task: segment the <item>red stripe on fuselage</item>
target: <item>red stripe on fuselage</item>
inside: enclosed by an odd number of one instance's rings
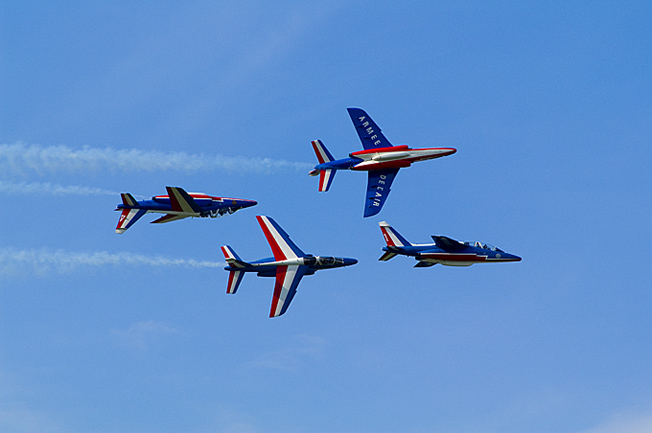
[[[408,145],[401,145],[397,146],[388,147],[380,148],[375,148],[358,151],[351,153],[349,157],[355,157],[353,156],[373,153],[391,152],[398,151],[407,150],[411,150]]]
[[[418,256],[418,258],[423,259],[430,259],[448,261],[458,261],[462,262],[475,261],[485,261],[487,258],[487,256],[481,256],[474,254],[456,254],[434,253],[423,253]]]

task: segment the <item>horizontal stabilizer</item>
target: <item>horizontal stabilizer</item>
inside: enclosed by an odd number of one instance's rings
[[[154,223],[165,223],[179,220],[189,217],[185,215],[166,214],[166,215],[155,220],[151,222]]]
[[[443,236],[432,236],[432,238],[435,242],[438,247],[446,251],[458,251],[466,249],[468,246],[463,243],[453,239]]]
[[[313,149],[319,162],[319,164],[323,164],[327,162],[331,162],[334,161],[334,157],[332,155],[321,141],[322,140],[315,140],[310,143],[312,143]]]
[[[322,170],[319,172],[320,176],[319,185],[319,192],[327,192],[332,184],[336,171],[337,170],[328,169],[326,170]]]
[[[382,261],[387,261],[393,258],[397,255],[397,253],[391,252],[386,252],[377,260]]]
[[[235,294],[244,276],[245,272],[236,270],[229,272],[229,279],[227,285],[227,294]]]
[[[122,234],[144,215],[148,212],[142,209],[123,209],[118,222],[115,232],[119,234]]]
[[[413,267],[430,267],[435,265],[438,263],[432,262],[428,262],[420,261]]]

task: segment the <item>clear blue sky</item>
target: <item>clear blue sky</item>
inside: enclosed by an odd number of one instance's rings
[[[649,263],[652,165],[652,7],[648,1],[632,2],[264,2],[252,0],[225,2],[89,2],[13,1],[0,5],[0,431],[11,433],[153,433],[398,432],[484,433],[489,432],[640,433],[652,431],[652,269]],[[364,107],[394,144],[458,148],[457,154],[402,170],[379,217],[362,219],[366,175],[339,172],[329,193],[317,193],[317,180],[306,175],[316,161],[309,142],[320,138],[337,158],[361,147],[345,108]],[[358,258],[358,265],[305,277],[286,316],[268,319],[273,280],[246,276],[236,296],[228,296],[219,245],[230,244],[243,259],[267,258],[271,253],[254,215],[272,215],[305,252]],[[166,184],[209,194],[255,199],[260,205],[225,218],[151,225],[148,215],[123,235],[114,234],[120,191],[143,197],[164,193]],[[432,234],[489,242],[524,258],[521,263],[416,269],[407,257],[378,263],[383,243],[377,222],[386,220],[413,242],[428,242]]]

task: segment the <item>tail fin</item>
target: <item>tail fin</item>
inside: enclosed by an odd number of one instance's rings
[[[227,294],[235,294],[244,276],[245,272],[236,269],[239,268],[243,268],[248,264],[242,261],[237,254],[233,251],[231,247],[227,245],[223,245],[221,249],[225,257],[227,264],[231,267],[235,269],[229,271],[229,279],[227,285]]]
[[[128,206],[136,206],[138,203],[130,193],[121,193],[121,197],[122,199],[123,205]]]
[[[394,246],[398,247],[405,246],[409,246],[413,245],[402,236],[386,222],[382,221],[383,222],[379,222],[379,225],[387,246]]]
[[[331,162],[334,161],[334,158],[321,141],[322,140],[313,140],[312,143],[313,148],[319,162],[319,164],[323,164],[327,162]]]
[[[319,188],[320,193],[328,191],[333,181],[336,170],[332,169],[318,170],[320,169],[315,169],[310,172],[310,176],[316,176],[318,173],[320,177]],[[312,143],[313,148],[318,160],[319,164],[322,164],[334,161],[334,158],[324,145],[320,140],[314,140]]]

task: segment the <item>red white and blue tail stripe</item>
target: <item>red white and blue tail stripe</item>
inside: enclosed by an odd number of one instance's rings
[[[402,236],[385,221],[380,221],[379,225],[387,246],[394,246],[398,247],[407,246],[413,245]]]
[[[115,232],[119,234],[123,233],[135,223],[135,222],[148,212],[146,210],[138,209],[123,209],[118,222]]]

